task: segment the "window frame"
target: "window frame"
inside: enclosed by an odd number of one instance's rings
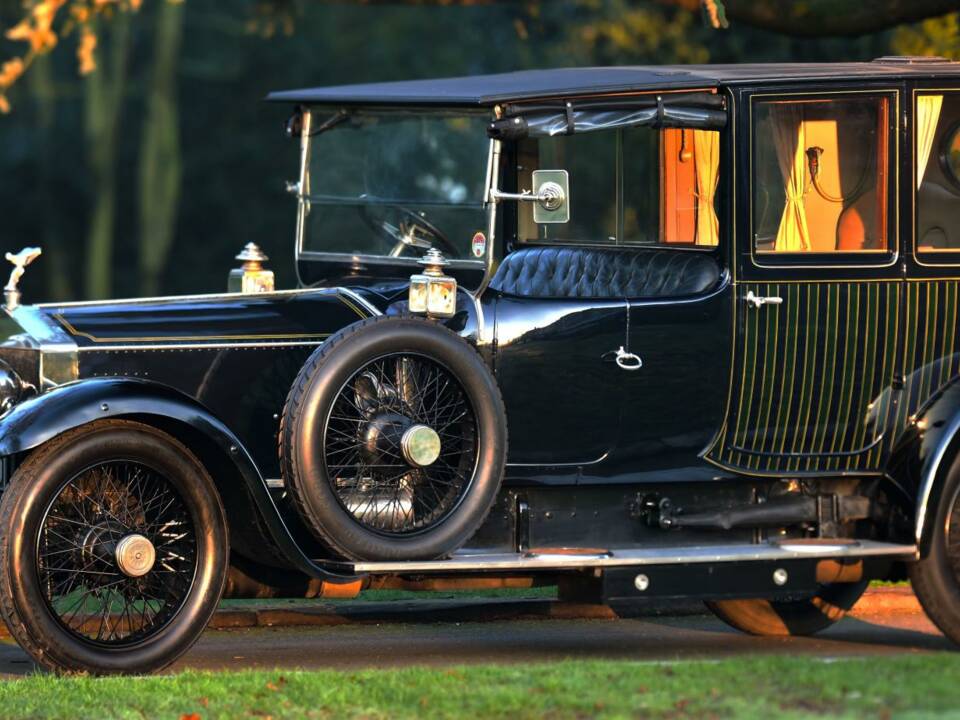
[[[917,139],[916,124],[917,100],[920,95],[952,94],[960,97],[960,86],[949,87],[913,87],[911,100],[912,126],[910,135],[911,153],[910,173],[911,181],[910,205],[912,213],[910,253],[913,261],[917,266],[931,268],[953,267],[960,266],[960,248],[948,249],[944,248],[932,251],[921,251],[919,245],[919,190],[916,186],[917,169],[916,165],[917,151]],[[955,181],[951,172],[944,167],[944,173],[951,185],[950,190],[956,194],[960,203],[960,181]],[[942,155],[942,148],[935,146],[930,155],[936,154],[936,162],[942,165],[945,161]],[[960,130],[960,117],[949,126],[948,136]],[[935,160],[931,156],[930,163]]]
[[[571,240],[533,239],[521,238],[520,233],[521,221],[520,216],[521,208],[519,203],[515,204],[513,215],[516,229],[515,238],[516,247],[529,247],[533,246],[614,249],[623,251],[649,249],[661,249],[675,251],[717,253],[724,247],[725,225],[723,207],[725,186],[727,181],[724,169],[725,158],[727,154],[724,130],[711,130],[718,133],[719,143],[718,178],[714,199],[715,209],[719,221],[718,240],[717,245],[698,245],[694,243],[678,243],[592,242]],[[617,209],[616,230],[618,240],[623,232],[624,190],[624,145],[622,133],[632,130],[656,132],[658,136],[658,163],[663,150],[662,128],[646,128],[640,127],[601,131],[597,134],[612,132],[616,133],[614,143],[616,154],[614,161],[615,187]],[[519,181],[519,169],[514,162],[514,182]],[[689,130],[694,128],[683,128]]]
[[[748,148],[747,167],[747,254],[752,265],[759,269],[805,269],[887,268],[896,264],[900,258],[899,227],[900,163],[901,157],[899,122],[900,114],[900,88],[884,86],[859,89],[848,88],[831,90],[756,92],[749,95],[749,111],[746,131]],[[883,251],[838,251],[827,253],[765,253],[757,251],[755,239],[754,191],[755,179],[755,111],[757,103],[781,100],[800,99],[804,101],[858,99],[865,97],[884,97],[887,101],[887,185],[886,189],[887,217],[887,249]]]

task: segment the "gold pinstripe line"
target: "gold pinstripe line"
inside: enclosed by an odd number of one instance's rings
[[[800,440],[800,451],[806,453],[811,439],[810,424],[812,411],[814,403],[814,397],[822,397],[821,393],[813,393],[813,387],[817,376],[816,371],[818,351],[820,347],[819,338],[820,304],[821,294],[819,287],[809,286],[807,290],[808,296],[808,308],[812,297],[814,304],[814,312],[807,317],[813,317],[813,325],[811,330],[808,322],[807,336],[810,349],[808,363],[808,372],[810,376],[810,395],[806,399],[806,412],[804,421],[798,433]],[[798,457],[795,469],[800,470],[801,461]]]
[[[750,323],[758,323],[758,313],[751,314],[750,309],[744,304],[740,311],[746,314],[744,318],[742,343],[743,349],[740,396],[737,417],[737,426],[734,434],[733,443],[735,447],[743,447],[745,440],[746,426],[748,422],[748,414],[746,402],[752,403],[752,382],[751,386],[751,396],[747,397],[747,377],[748,357],[753,366],[750,373],[751,381],[755,370],[755,353],[750,354],[748,344],[752,338],[755,344],[759,328],[755,327],[751,333]]]
[[[799,304],[797,288],[787,288],[787,295],[789,303],[788,312],[792,309],[793,319],[791,323],[788,316],[787,335],[784,342],[784,350],[788,347],[789,340],[792,334],[792,348],[789,353],[791,359],[790,364],[790,378],[788,383],[785,375],[781,387],[781,412],[778,412],[778,431],[780,435],[779,454],[783,454],[785,448],[787,436],[790,431],[790,418],[793,405],[796,363],[800,331],[799,322]]]
[[[840,385],[837,397],[840,404],[835,414],[831,413],[835,420],[829,442],[829,453],[837,452],[837,447],[845,426],[839,421],[843,410],[843,402],[849,378],[849,353],[850,337],[852,329],[851,324],[852,293],[848,287],[845,296],[845,309],[844,313],[842,365],[836,368],[840,371]],[[828,470],[835,461],[839,463],[838,458],[829,458],[826,464]],[[840,345],[839,340],[841,335],[838,330],[838,350]],[[839,302],[838,304],[838,323],[839,321]]]
[[[878,330],[880,314],[879,309],[879,287],[869,286],[865,289],[866,293],[868,333],[865,350],[865,359],[868,366],[869,378],[862,386],[858,404],[859,412],[859,428],[857,443],[860,448],[868,444],[866,417],[868,411],[867,407],[876,395],[874,387],[878,354],[877,349],[879,334]]]
[[[762,427],[763,435],[754,442],[752,449],[761,450],[765,447],[770,436],[770,421],[776,375],[775,372],[778,367],[779,327],[780,306],[773,306],[774,312],[768,313],[767,326],[767,340],[765,344],[764,367],[764,381],[761,391],[761,404],[765,394],[766,406]],[[779,288],[775,285],[768,285],[765,294],[779,296]],[[766,379],[766,367],[771,367],[771,373],[768,390]],[[757,455],[757,466],[759,466],[762,459]]]
[[[842,426],[843,437],[839,444],[847,451],[858,451],[863,449],[856,444],[857,429],[852,423],[852,413],[856,386],[859,379],[862,383],[863,378],[862,373],[865,357],[862,353],[861,342],[862,333],[864,326],[861,311],[861,301],[863,290],[862,286],[857,286],[854,296],[852,313],[854,320],[853,335],[847,372],[849,386],[848,390],[847,401],[843,409],[844,415]],[[847,459],[848,467],[854,461],[851,457]]]
[[[826,445],[829,428],[829,423],[825,420],[829,418],[833,400],[833,394],[835,382],[835,373],[839,326],[839,286],[836,286],[836,296],[831,306],[832,288],[827,286],[827,315],[828,319],[827,334],[829,340],[830,358],[828,362],[826,348],[824,354],[824,370],[830,379],[823,394],[824,402],[818,404],[818,410],[816,418],[819,430],[812,449],[812,454],[823,454]]]

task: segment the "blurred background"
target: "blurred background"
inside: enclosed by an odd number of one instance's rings
[[[887,54],[938,54],[960,59],[960,13],[938,14],[956,3],[931,0],[925,13],[907,12],[911,19],[935,13],[919,22],[897,25],[865,16],[883,11],[868,3],[842,0],[796,3],[757,0],[748,10],[756,15],[741,19],[727,0],[730,27],[716,30],[698,0],[604,0],[351,2],[222,0],[127,0],[130,7],[73,18],[84,23],[62,29],[56,48],[37,56],[5,94],[12,108],[0,118],[0,251],[41,244],[45,252],[22,282],[26,302],[222,291],[234,256],[246,242],[255,241],[270,255],[278,287],[293,287],[294,199],[282,189],[297,173],[297,145],[282,134],[289,108],[261,102],[267,91],[307,86],[507,71],[518,69],[578,65],[867,60]],[[0,32],[16,28],[38,3],[0,0]],[[0,62],[24,54],[24,39],[0,40]],[[785,6],[836,7],[797,22]],[[845,19],[843,6],[855,6],[860,15]],[[88,0],[92,10],[111,0]]]

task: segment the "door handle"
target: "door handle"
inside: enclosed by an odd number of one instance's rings
[[[783,301],[782,297],[774,296],[759,296],[754,294],[752,290],[748,292],[744,299],[747,303],[752,304],[754,307],[759,308],[766,304],[780,305]]]
[[[614,353],[614,359],[616,363],[621,369],[629,371],[635,371],[640,369],[643,365],[642,359],[637,355],[628,351],[622,346]]]

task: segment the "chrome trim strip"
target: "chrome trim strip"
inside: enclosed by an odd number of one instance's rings
[[[325,340],[317,340],[304,341],[247,342],[195,342],[159,343],[102,344],[98,345],[82,346],[78,348],[78,352],[112,352],[172,350],[183,351],[219,349],[255,349],[296,346],[313,347],[321,345]]]
[[[285,486],[285,481],[281,478],[269,478],[264,480],[268,488],[275,489],[283,489]]]
[[[528,570],[570,568],[669,565],[691,563],[704,563],[888,556],[911,558],[917,557],[917,546],[862,540],[846,545],[803,546],[799,548],[794,545],[777,545],[772,543],[729,545],[611,550],[606,554],[574,555],[561,555],[556,553],[532,554],[513,553],[485,554],[456,553],[449,559],[422,561],[359,562],[348,565],[358,573],[432,572],[440,573],[465,570]]]
[[[252,294],[236,293],[215,293],[184,295],[158,296],[137,298],[127,298],[100,300],[34,304],[28,307],[57,309],[64,308],[113,305],[140,304],[163,302],[174,302],[204,300],[234,300],[295,295],[308,293],[333,294],[337,292],[337,287],[306,287],[293,289]]]
[[[339,262],[344,263],[348,261],[363,264],[403,267],[414,269],[420,269],[419,258],[377,256],[358,254],[315,251],[306,251],[300,250],[297,259]],[[483,262],[477,260],[449,259],[449,268],[456,269],[481,270],[485,267]]]

